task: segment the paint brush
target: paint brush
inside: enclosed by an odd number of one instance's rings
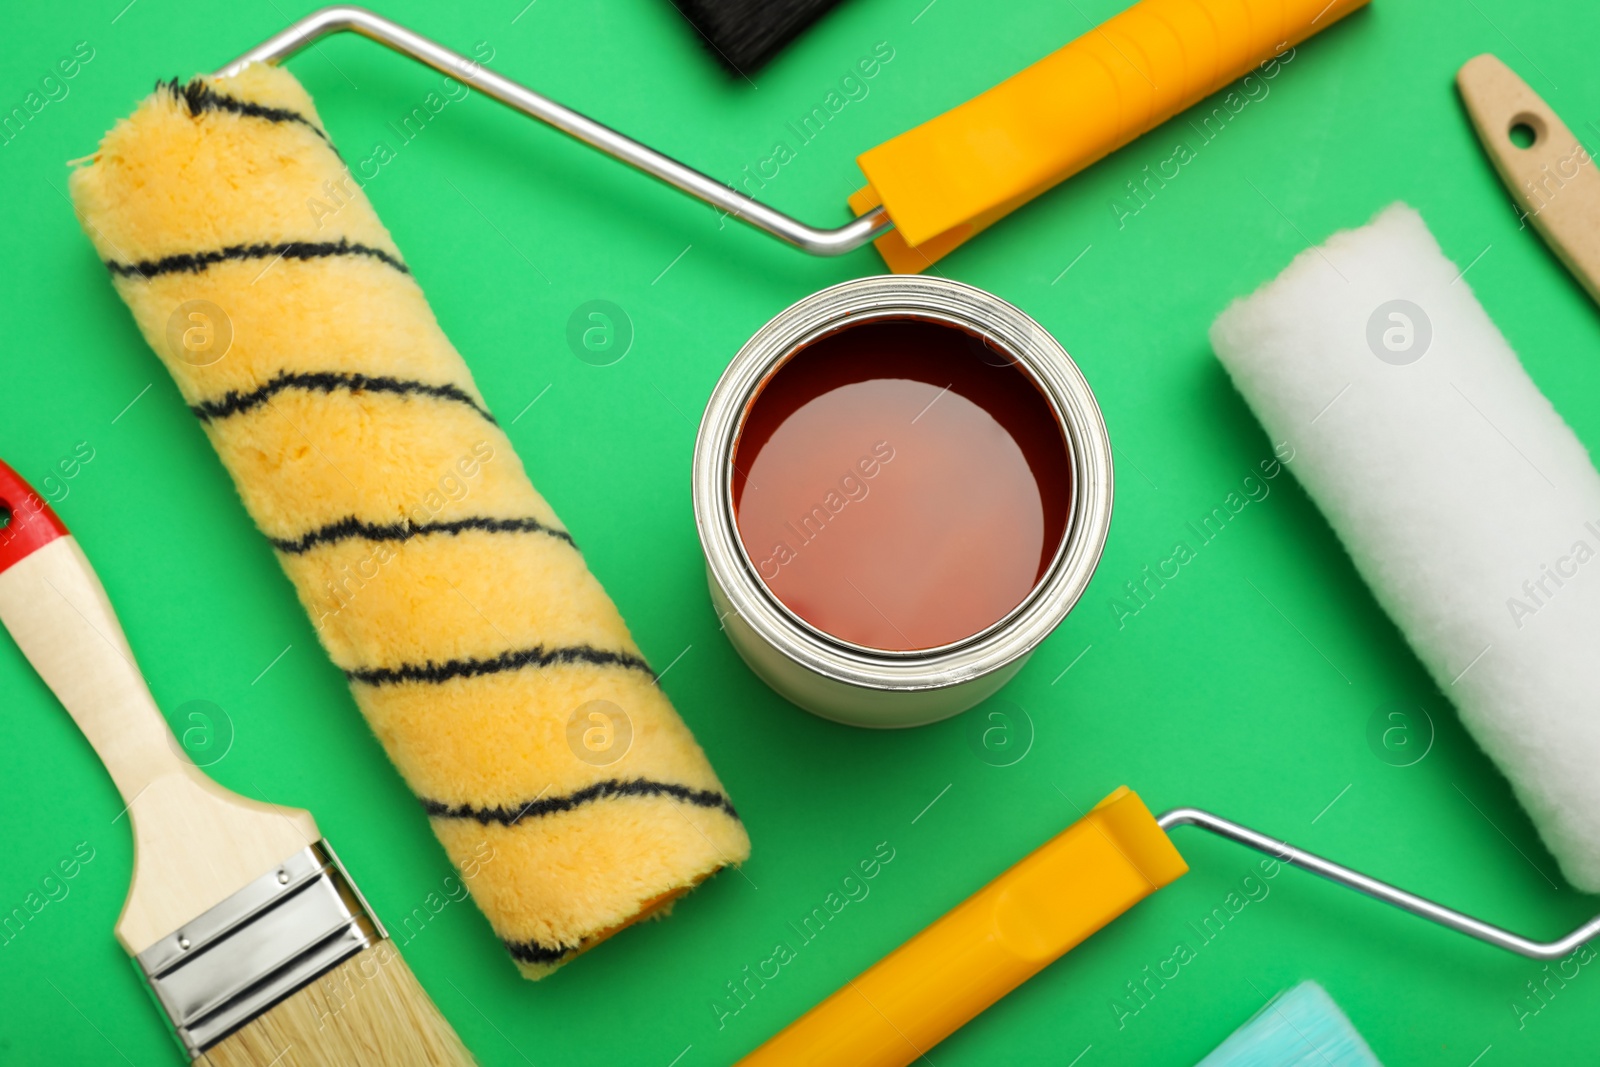
[[[707,49],[734,75],[747,76],[763,65],[835,5],[840,0],[671,0],[700,36]]]
[[[436,1067],[471,1064],[470,1055],[427,996],[321,835],[310,813],[241,797],[219,786],[187,759],[152,698],[100,581],[82,551],[52,510],[10,467],[0,461],[0,620],[91,743],[122,795],[134,834],[135,871],[115,935],[137,964],[190,1061],[215,1067],[354,1067],[370,1064]]]
[[[1382,1067],[1373,1052],[1335,1002],[1317,982],[1308,980],[1275,997],[1200,1063],[1197,1067]]]

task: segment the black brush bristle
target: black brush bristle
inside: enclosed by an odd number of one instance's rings
[[[671,0],[695,28],[710,51],[734,74],[747,75],[756,70],[840,0]]]

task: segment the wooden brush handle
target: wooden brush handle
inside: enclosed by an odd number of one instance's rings
[[[1461,66],[1456,84],[1481,143],[1512,196],[1549,246],[1596,301],[1600,303],[1600,174],[1584,146],[1540,96],[1493,54],[1483,54]],[[1512,141],[1512,130],[1523,126],[1531,141],[1523,147]]]
[[[101,586],[73,538],[69,535],[55,539],[0,575],[0,617],[31,664],[71,714],[106,766],[125,802],[131,803],[157,776],[177,772],[180,761],[170,733],[132,659],[132,653]]]
[[[320,837],[310,814],[244,799],[216,784],[185,758],[148,689],[100,581],[78,545],[49,507],[9,466],[0,464],[0,620],[33,666],[65,706],[110,773],[127,806],[135,841],[135,875],[117,932],[130,954],[138,953]]]

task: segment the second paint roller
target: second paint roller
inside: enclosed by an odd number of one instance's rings
[[[1600,891],[1600,778],[1593,772],[1600,727],[1594,711],[1600,676],[1594,638],[1600,631],[1600,588],[1593,573],[1600,550],[1600,478],[1582,444],[1532,379],[1416,211],[1395,204],[1365,227],[1335,235],[1220,316],[1211,332],[1216,354],[1273,440],[1295,448],[1294,472],[1328,519],[1358,570],[1478,742],[1506,775],[1568,880],[1585,891]]]
[[[1143,899],[1181,877],[1189,868],[1167,835],[1178,827],[1198,828],[1266,855],[1261,864],[1288,863],[1480,941],[1535,959],[1557,959],[1574,951],[1600,931],[1600,917],[1555,942],[1536,942],[1438,904],[1211,813],[1193,808],[1177,808],[1154,817],[1137,794],[1122,786],[1100,801],[1094,808],[740,1061],[740,1067],[904,1067],[926,1058],[929,1049]]]

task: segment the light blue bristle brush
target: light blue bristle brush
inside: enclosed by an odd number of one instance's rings
[[[1197,1067],[1382,1067],[1378,1060],[1347,1018],[1321,986],[1309,980],[1277,996],[1200,1063]]]

